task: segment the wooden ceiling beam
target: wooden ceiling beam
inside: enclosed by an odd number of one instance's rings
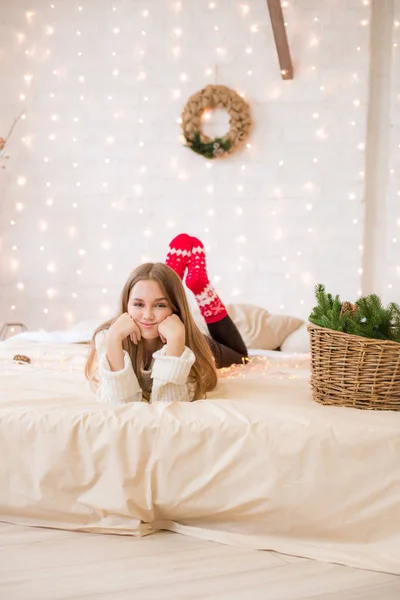
[[[282,77],[285,80],[293,79],[293,68],[286,31],[282,9],[281,2],[280,0],[267,0],[267,2],[270,18],[274,36],[277,53]]]

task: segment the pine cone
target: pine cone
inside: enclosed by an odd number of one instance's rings
[[[344,302],[343,302],[340,314],[340,318],[342,318],[344,314],[349,313],[350,313],[350,316],[353,316],[357,310],[357,306],[356,305],[351,303],[351,302],[346,301]]]

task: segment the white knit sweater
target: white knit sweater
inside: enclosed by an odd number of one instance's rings
[[[181,401],[188,402],[192,400],[194,395],[194,386],[188,383],[188,378],[191,368],[195,361],[195,356],[191,349],[185,346],[183,354],[179,357],[166,356],[166,346],[163,346],[160,350],[154,353],[152,362],[149,370],[142,370],[145,386],[148,391],[151,385],[151,378],[153,381],[150,402],[166,402]],[[132,366],[129,354],[124,350],[124,368],[119,371],[111,371],[106,352],[106,331],[102,331],[96,335],[95,342],[98,364],[99,387],[97,391],[97,401],[115,404],[122,404],[142,401],[142,390]]]

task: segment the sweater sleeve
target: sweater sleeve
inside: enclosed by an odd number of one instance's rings
[[[101,331],[96,335],[95,344],[98,362],[98,367],[99,387],[97,391],[97,401],[109,403],[114,405],[142,401],[142,391],[133,369],[129,354],[124,349],[124,366],[122,370],[116,371],[112,371],[109,364],[106,353],[106,331]]]
[[[191,349],[185,347],[184,351],[180,357],[166,356],[166,346],[153,354],[154,362],[151,376],[153,380],[151,399],[151,403],[160,402],[172,402],[176,401],[189,402],[193,399],[194,393],[193,385],[188,382],[188,378],[191,368],[195,361],[195,356]]]

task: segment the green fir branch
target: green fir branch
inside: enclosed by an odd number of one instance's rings
[[[357,300],[355,312],[345,312],[341,314],[343,305],[338,295],[334,297],[326,292],[324,285],[318,284],[315,289],[317,304],[313,309],[309,317],[310,322],[322,327],[371,339],[388,340],[400,342],[400,306],[394,303],[384,307],[380,298],[375,293]]]
[[[225,141],[223,138],[217,137],[209,142],[204,142],[202,141],[200,132],[199,131],[190,136],[185,133],[186,145],[188,147],[193,151],[209,159],[212,159],[220,157],[227,153],[232,148],[232,143],[229,139]]]

